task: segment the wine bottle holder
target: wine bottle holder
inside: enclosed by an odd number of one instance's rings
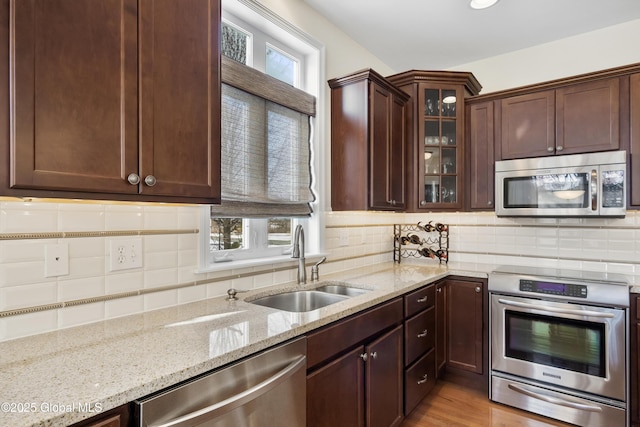
[[[402,258],[418,258],[425,257],[438,260],[441,265],[443,262],[447,265],[449,256],[449,225],[431,221],[427,223],[420,222],[416,225],[410,224],[394,224],[394,262],[400,263]]]

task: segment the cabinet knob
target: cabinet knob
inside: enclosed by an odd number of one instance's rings
[[[372,352],[370,355],[370,356],[372,359],[376,359],[377,357],[377,352]]]
[[[440,288],[437,288],[437,292],[440,293],[442,292],[442,287],[438,287]]]
[[[365,363],[368,359],[368,355],[366,352],[360,355],[360,356]]]
[[[420,205],[423,206],[424,206],[428,203],[424,200],[422,200],[421,202],[420,200]]]
[[[135,173],[130,173],[127,178],[127,181],[132,185],[136,185],[140,183],[140,176]]]
[[[547,147],[547,151],[549,152],[553,152],[554,151],[554,147]]]
[[[556,149],[556,151],[561,151],[563,150],[563,146],[557,146]]]
[[[388,200],[387,203],[391,205],[396,205],[396,201],[394,200]]]
[[[492,201],[489,200],[487,203],[490,207],[492,205]]]
[[[147,176],[146,176],[144,181],[147,186],[151,187],[155,185],[157,181],[155,177],[153,175],[149,175]]]
[[[419,338],[423,338],[427,336],[428,334],[428,330],[426,329],[421,332],[422,333],[417,334],[418,339]]]
[[[423,379],[418,380],[417,383],[419,385],[426,383],[428,380],[428,374],[424,374],[422,378]]]
[[[475,291],[476,293],[480,293],[482,289],[480,288],[482,287],[479,286],[475,287]]]

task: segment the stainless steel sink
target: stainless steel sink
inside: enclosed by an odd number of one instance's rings
[[[324,292],[332,294],[340,295],[344,295],[350,297],[361,295],[370,291],[366,289],[352,287],[340,284],[327,284],[314,289],[317,291]]]
[[[291,312],[305,312],[315,310],[337,302],[343,301],[349,298],[348,296],[316,291],[315,290],[305,291],[296,291],[283,293],[262,297],[248,302],[255,304]]]

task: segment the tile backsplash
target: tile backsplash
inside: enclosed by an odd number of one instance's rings
[[[197,274],[200,215],[200,208],[193,206],[59,202],[6,201],[0,201],[0,341],[223,295],[228,288],[251,289],[295,280],[295,262],[284,268],[265,266]],[[450,224],[450,260],[470,263],[528,264],[640,274],[640,213],[630,210],[625,219],[557,219],[497,218],[493,213],[428,213],[420,214],[337,212],[325,214],[324,247],[328,260],[321,268],[324,274],[393,260],[393,224],[433,221]],[[130,237],[138,234],[143,242],[143,268],[110,272],[110,241]],[[69,275],[45,278],[45,246],[66,242],[69,254]]]

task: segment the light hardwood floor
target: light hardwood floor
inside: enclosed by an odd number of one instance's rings
[[[404,421],[401,427],[516,427],[569,427],[569,424],[562,423],[530,413],[489,401],[487,395],[487,391],[480,388],[444,380],[437,383],[434,389]]]

